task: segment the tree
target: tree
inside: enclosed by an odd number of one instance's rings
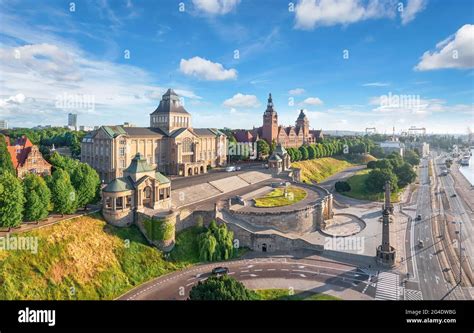
[[[24,219],[27,221],[35,221],[43,219],[48,216],[48,212],[51,198],[51,194],[49,189],[44,179],[36,174],[30,173],[23,179],[23,188],[25,200],[24,209]]]
[[[301,153],[301,160],[307,160],[309,155],[306,146],[301,146],[300,145],[299,150]]]
[[[85,207],[95,199],[96,195],[97,189],[100,185],[100,179],[96,171],[89,166],[88,164],[84,163],[80,163],[72,172],[71,177],[71,181],[73,185],[76,192],[77,200],[77,207]]]
[[[207,230],[206,230],[198,236],[198,240],[199,256],[202,261],[207,261],[226,260],[234,256],[233,247],[233,232],[228,230],[226,225],[224,224],[217,226],[215,220],[212,220]]]
[[[10,172],[0,173],[0,226],[7,227],[15,227],[21,224],[23,215],[23,205],[25,200],[22,186],[20,180]]]
[[[403,159],[411,165],[414,166],[419,164],[420,162],[420,158],[418,154],[413,150],[409,149],[407,149],[404,151],[404,155]]]
[[[351,191],[351,187],[349,183],[345,181],[339,181],[335,183],[335,188],[337,192],[347,192]]]
[[[210,276],[207,280],[198,282],[191,290],[189,296],[189,300],[239,300],[243,301],[248,300],[258,300],[258,295],[253,291],[248,289],[240,282],[230,276],[224,275],[226,276]]]
[[[365,181],[366,188],[371,192],[379,193],[384,191],[385,182],[389,180],[392,190],[396,191],[398,188],[397,186],[398,180],[397,176],[393,173],[391,169],[375,169],[370,171],[369,175]]]
[[[408,163],[406,162],[399,167],[394,170],[396,175],[397,175],[398,181],[398,185],[399,187],[403,187],[413,182],[416,178],[416,173],[413,169],[413,167]]]
[[[261,139],[257,141],[257,150],[258,154],[260,157],[264,156],[268,156],[270,153],[270,147],[268,143],[264,140]]]
[[[377,166],[377,161],[375,160],[371,160],[373,161],[369,161],[367,164],[367,168],[370,169],[375,169]]]
[[[9,172],[15,175],[15,170],[9,153],[7,147],[6,140],[5,136],[0,134],[0,172]]]
[[[75,190],[70,181],[70,178],[67,172],[60,168],[53,172],[53,175],[49,179],[48,187],[50,188],[53,206],[53,210],[57,213],[64,215],[65,214],[71,214],[75,212],[77,208],[77,201],[76,194]]]
[[[392,163],[387,159],[383,159],[375,161],[375,168],[382,169],[392,169],[393,167]]]
[[[378,145],[374,145],[370,151],[371,155],[377,158],[384,158],[385,154],[383,148]]]
[[[311,145],[307,147],[308,155],[308,159],[312,159],[311,160],[316,158],[317,156],[317,154],[316,149],[314,145]]]

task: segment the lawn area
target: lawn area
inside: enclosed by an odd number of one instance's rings
[[[351,185],[351,191],[347,192],[343,192],[340,194],[350,197],[363,200],[378,201],[384,201],[384,193],[374,193],[367,191],[365,185],[365,181],[368,177],[370,169],[365,169],[358,172],[351,177],[346,180]],[[399,189],[398,191],[391,193],[391,202],[399,202],[399,196],[403,189]]]
[[[357,164],[358,163],[353,163],[341,158],[325,157],[327,158],[321,158],[310,160],[295,162],[291,163],[293,167],[301,169],[301,181],[308,183],[314,181],[318,183],[335,174]]]
[[[330,295],[318,293],[304,292],[298,291],[294,291],[292,296],[288,289],[266,289],[264,290],[257,290],[255,291],[261,300],[341,300],[340,298]]]
[[[302,200],[306,197],[307,193],[304,189],[297,187],[290,186],[288,189],[288,193],[286,198],[284,194],[285,190],[284,188],[277,188],[263,197],[254,199],[256,207],[277,207],[290,205]]]

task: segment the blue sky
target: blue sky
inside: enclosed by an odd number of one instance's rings
[[[281,124],[293,124],[300,108],[306,110],[313,128],[332,130],[363,130],[367,127],[376,127],[378,132],[403,131],[411,126],[426,127],[429,132],[464,133],[473,123],[474,79],[474,9],[472,1],[410,0],[303,0],[294,2],[274,0],[160,0],[42,1],[0,1],[0,119],[7,119],[10,126],[65,125],[69,111],[78,113],[79,125],[119,124],[128,121],[140,126],[148,126],[148,116],[158,104],[161,95],[169,86],[182,95],[185,106],[192,114],[194,127],[215,127],[248,128],[260,125],[268,94],[272,93]]]

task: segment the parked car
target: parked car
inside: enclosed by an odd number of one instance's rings
[[[240,166],[236,166],[235,169],[236,171],[240,171],[241,169],[241,167]]]
[[[424,244],[422,240],[419,240],[418,243],[418,247],[423,248],[424,246]]]
[[[457,194],[452,194],[451,197],[457,197]]]
[[[422,218],[420,214],[418,214],[416,218],[417,221],[420,221]]]
[[[227,173],[228,172],[232,172],[236,171],[236,167],[234,166],[230,166],[225,169]]]
[[[223,275],[227,275],[229,271],[229,268],[225,267],[215,267],[212,271],[211,273],[214,275],[219,275],[217,276]]]
[[[245,201],[242,196],[236,196],[235,199],[239,204],[244,205],[245,205]]]

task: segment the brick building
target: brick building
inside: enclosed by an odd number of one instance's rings
[[[44,176],[51,174],[51,165],[43,157],[38,146],[32,144],[32,142],[25,136],[20,137],[15,142],[11,142],[10,138],[6,137],[7,148],[14,167],[15,168],[17,177],[24,178],[29,172]]]
[[[322,130],[314,130],[310,129],[309,119],[308,119],[303,110],[301,110],[294,126],[283,126],[278,124],[278,115],[274,107],[271,93],[269,95],[267,107],[263,115],[263,123],[262,127],[254,128],[251,130],[236,130],[233,132],[234,136],[238,142],[255,142],[260,139],[264,139],[270,144],[273,142],[287,148],[292,147],[297,148],[305,144],[312,144],[317,142],[323,138]]]

